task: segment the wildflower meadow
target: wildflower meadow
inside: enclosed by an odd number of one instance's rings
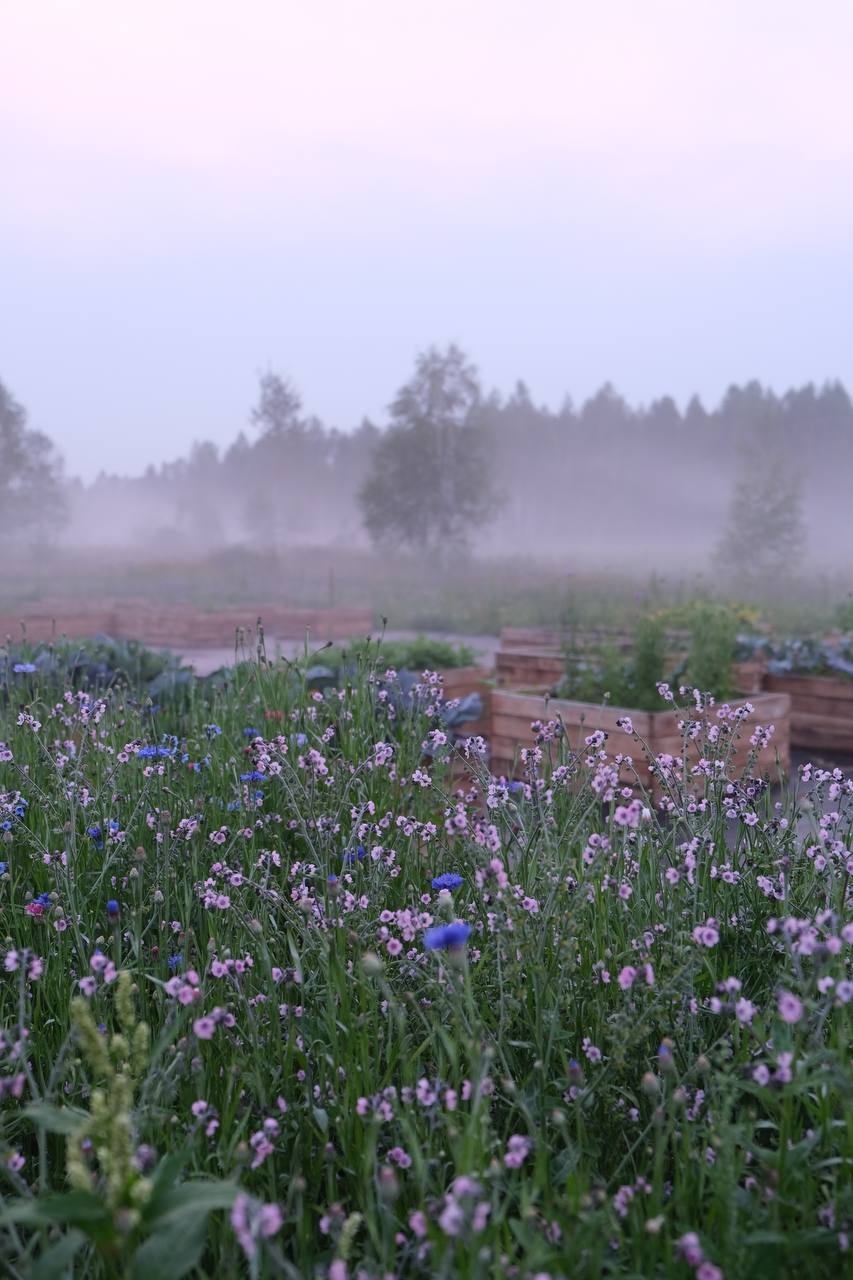
[[[534,724],[513,779],[491,777],[482,739],[455,740],[444,717],[441,678],[428,670],[407,699],[378,650],[333,688],[312,689],[298,664],[245,662],[211,688],[183,687],[159,705],[133,685],[83,690],[24,661],[6,670],[0,721],[0,993],[0,1269],[9,1278],[321,1277],[330,1280],[652,1277],[711,1279],[844,1275],[853,1227],[853,911],[851,907],[853,783],[841,771],[804,767],[786,791],[730,764],[736,740],[768,741],[745,700],[717,704],[699,691],[658,692],[682,706],[683,754],[655,760],[651,791],[635,782],[629,757],[612,758],[603,732],[570,744],[559,721]]]

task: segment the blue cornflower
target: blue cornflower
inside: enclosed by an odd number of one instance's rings
[[[37,669],[34,663],[16,663],[13,668],[14,673],[19,674],[31,674],[35,673]]]
[[[8,863],[4,862],[0,862],[0,876],[6,873],[8,869]]]
[[[524,784],[520,781],[514,780],[509,782],[508,787],[509,792],[513,794],[523,790]]]
[[[327,882],[330,886],[338,884],[338,877],[334,874],[330,874],[327,878]]]
[[[432,888],[436,890],[452,890],[459,887],[463,884],[463,877],[456,873],[452,872],[448,872],[440,875],[432,880]]]
[[[458,922],[434,927],[426,931],[424,939],[425,948],[432,950],[459,949],[463,947],[471,933],[470,926],[462,922]]]
[[[295,734],[295,739],[298,746],[303,746],[307,743],[308,739],[304,733],[299,732]]]
[[[7,831],[11,829],[12,825],[11,820],[5,819],[0,825],[0,830]]]
[[[353,865],[362,860],[366,857],[366,852],[363,845],[358,845],[356,851],[349,851],[345,853],[344,860],[345,865]]]
[[[249,738],[253,738],[261,736],[259,730],[253,727],[249,726],[243,729],[243,736]]]
[[[228,811],[234,811],[241,808],[241,801],[229,801],[226,807]]]
[[[222,734],[222,728],[214,723],[204,726],[205,732],[208,738],[211,739]]]
[[[98,849],[104,849],[101,827],[98,825],[86,827],[86,833],[94,842]]]
[[[172,749],[164,746],[155,746],[151,745],[138,748],[136,752],[137,757],[146,758],[171,757],[173,753]]]
[[[177,953],[169,956],[167,962],[169,970],[173,972],[180,968],[183,962],[183,958],[181,954]]]
[[[118,901],[114,899],[109,899],[106,904],[106,908],[108,916],[111,920],[117,920],[120,913],[120,909]]]
[[[240,774],[240,782],[264,782],[268,780],[267,775],[258,771],[252,771]]]

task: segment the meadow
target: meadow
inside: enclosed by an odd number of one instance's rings
[[[82,690],[23,661],[7,666],[0,715],[2,994],[0,1270],[9,1277],[322,1277],[331,1280],[647,1277],[837,1276],[849,1266],[853,1155],[851,828],[853,783],[839,771],[803,767],[797,787],[781,794],[730,762],[736,739],[766,740],[745,700],[717,705],[699,692],[660,690],[661,705],[683,705],[684,754],[654,762],[660,799],[622,781],[602,733],[572,753],[557,721],[533,725],[514,780],[491,778],[482,741],[455,744],[443,727],[440,678],[426,672],[412,697],[403,697],[379,650],[336,688],[310,689],[300,668],[259,658],[212,685],[184,685],[157,704],[133,686]]]

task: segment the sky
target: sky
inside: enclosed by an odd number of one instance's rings
[[[711,403],[732,383],[755,377],[777,389],[837,377],[852,389],[853,184],[853,7],[848,0],[516,0],[56,0],[0,1],[0,378],[62,450],[71,474],[130,473],[185,453],[195,439],[227,444],[247,425],[259,374],[270,367],[293,378],[309,411],[342,428],[377,419],[425,345],[457,341],[479,366],[485,385],[507,392],[523,376],[535,400],[557,407],[568,393],[578,402],[609,380],[632,401],[697,393]]]

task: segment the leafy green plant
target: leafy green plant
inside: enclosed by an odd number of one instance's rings
[[[422,635],[408,641],[378,640],[359,640],[343,646],[336,645],[311,656],[311,660],[335,669],[356,665],[360,662],[367,661],[379,668],[405,669],[419,673],[425,670],[436,670],[465,667],[475,665],[475,657],[471,647],[437,638]]]
[[[64,1275],[77,1254],[95,1252],[106,1266],[107,1274],[141,1280],[160,1274],[178,1280],[199,1264],[205,1246],[209,1213],[231,1207],[239,1190],[234,1183],[204,1178],[181,1184],[180,1176],[192,1153],[179,1149],[161,1159],[151,1173],[140,1164],[138,1093],[149,1068],[150,1034],[148,1024],[136,1017],[130,974],[124,969],[116,977],[114,1006],[119,1029],[105,1035],[97,1025],[87,1000],[80,996],[73,998],[71,1017],[75,1038],[91,1083],[90,1110],[39,1102],[29,1105],[25,1114],[43,1137],[47,1133],[65,1136],[67,1190],[8,1202],[0,1213],[0,1227],[42,1227],[49,1246],[36,1254],[32,1274],[42,1279]]]

